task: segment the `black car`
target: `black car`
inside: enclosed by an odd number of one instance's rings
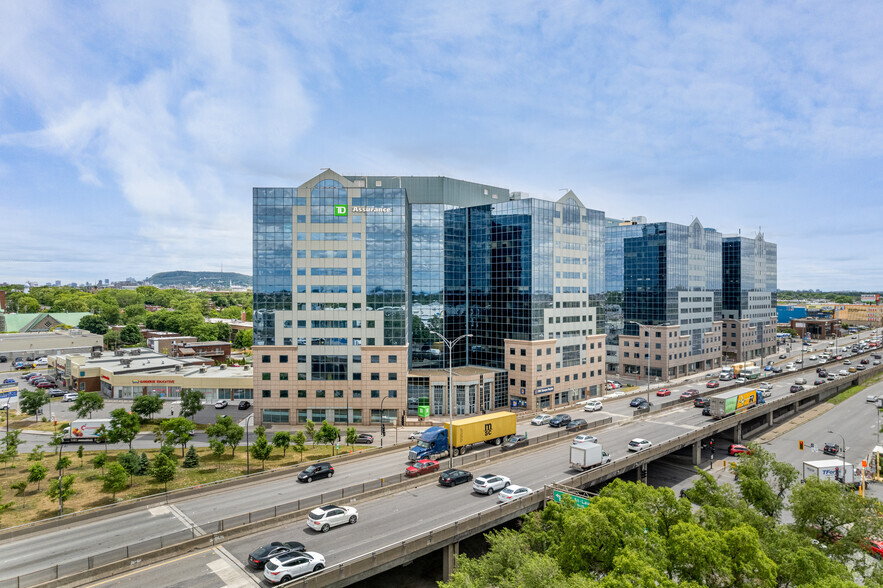
[[[770,370],[774,373],[780,373],[782,372],[782,368],[779,366],[772,366],[774,367]]]
[[[450,469],[443,472],[439,475],[439,483],[444,486],[455,486],[462,483],[467,483],[473,481],[473,475],[467,471],[455,469]]]
[[[581,418],[579,419],[575,419],[566,425],[566,430],[571,431],[577,431],[582,430],[588,428],[588,424],[586,420]]]
[[[640,398],[635,406],[636,409],[640,410],[645,409],[649,409],[652,405],[653,404],[643,398]]]
[[[694,407],[704,408],[709,406],[711,404],[710,403],[709,399],[705,398],[695,398],[693,401]]]
[[[839,445],[832,443],[826,443],[823,447],[823,453],[830,455],[837,456],[840,451]]]
[[[712,416],[710,406],[705,406],[702,411],[702,416]]]
[[[242,400],[238,405],[238,409],[241,410],[245,410],[250,408],[251,407],[251,403],[250,402],[246,400]]]
[[[828,375],[828,374],[827,370],[823,369],[822,370],[818,372],[818,376],[822,378],[826,378]]]
[[[816,386],[820,385],[828,383],[827,382],[827,380],[822,379],[818,379],[814,381],[814,385]]]
[[[523,434],[515,434],[517,435],[512,435],[505,441],[501,447],[502,451],[506,451],[522,447],[528,446],[528,442],[527,435]]]
[[[298,474],[298,481],[308,483],[315,479],[328,477],[332,477],[334,473],[334,468],[329,462],[321,462],[311,465],[302,472]]]
[[[373,435],[362,433],[357,436],[355,443],[357,444],[371,444],[375,441]]]
[[[804,387],[801,385],[795,385],[797,384],[790,386],[790,392],[792,393],[796,393],[804,390]]]
[[[572,421],[570,415],[564,414],[560,414],[553,417],[549,423],[549,427],[556,427],[554,428],[565,426]]]
[[[294,541],[286,542],[280,542],[276,541],[263,546],[255,550],[248,556],[247,561],[248,566],[254,569],[263,569],[265,565],[270,559],[284,555],[293,552],[301,552],[305,551],[305,547],[302,543]]]

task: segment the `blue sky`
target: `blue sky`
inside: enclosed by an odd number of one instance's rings
[[[779,247],[779,288],[883,290],[883,265],[875,251],[883,241],[883,165],[883,3],[825,3],[535,2],[531,1],[418,3],[412,2],[128,2],[82,3],[11,0],[0,4],[0,200],[4,214],[0,281],[120,279],[176,269],[251,271],[251,187],[299,185],[327,166],[343,174],[440,175],[494,184],[552,200],[571,188],[587,206],[617,217],[638,216],[687,224],[695,217],[726,234],[754,235],[759,230]]]

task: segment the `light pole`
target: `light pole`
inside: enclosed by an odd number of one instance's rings
[[[380,448],[384,447],[383,446],[383,441],[385,430],[384,421],[383,404],[388,397],[389,396],[385,396],[381,399],[380,412],[381,433],[380,438]]]
[[[846,465],[845,457],[846,447],[845,439],[842,434],[836,433],[832,430],[828,430],[828,434],[835,434],[841,437],[842,444],[841,447],[841,454],[843,466],[841,473],[842,479],[845,483],[846,477],[845,478]]]
[[[449,352],[449,379],[448,383],[449,407],[449,420],[450,424],[448,434],[448,443],[450,468],[453,469],[453,446],[452,442],[453,428],[453,405],[452,382],[452,349],[459,341],[465,338],[471,338],[473,334],[464,334],[451,341],[439,333],[434,331],[429,331],[433,334],[440,338],[448,348]]]
[[[247,475],[250,475],[250,461],[249,438],[249,426],[251,419],[252,421],[255,413],[251,413],[245,420],[246,430],[246,446],[247,468]]]

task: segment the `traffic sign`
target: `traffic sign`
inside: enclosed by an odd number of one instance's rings
[[[799,450],[803,451],[804,449],[804,441],[800,440],[798,441],[799,449]]]
[[[577,507],[583,508],[587,508],[589,506],[590,502],[589,498],[575,495],[557,490],[553,490],[553,500],[560,503],[562,500],[563,496],[569,496],[573,500]]]

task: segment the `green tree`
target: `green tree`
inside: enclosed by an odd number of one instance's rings
[[[117,463],[121,465],[129,476],[129,486],[134,486],[134,476],[139,475],[140,473],[140,459],[137,453],[131,449],[127,452],[117,456]]]
[[[242,439],[245,432],[243,428],[234,422],[231,417],[224,415],[219,415],[216,419],[216,423],[209,426],[206,430],[209,439],[215,439],[227,446],[231,447],[231,457],[234,457],[236,448]]]
[[[150,469],[150,462],[146,452],[142,452],[139,459],[139,475],[145,475],[149,473]]]
[[[204,395],[201,391],[186,389],[182,391],[181,398],[181,406],[180,415],[186,418],[191,418],[203,409]]]
[[[18,297],[15,301],[15,311],[19,313],[36,313],[40,311],[41,305],[34,297],[25,295]]]
[[[253,333],[252,329],[246,329],[242,330],[238,330],[233,338],[232,347],[239,349],[248,348],[252,347],[253,343]]]
[[[250,448],[251,455],[253,458],[262,462],[262,471],[264,468],[264,461],[270,457],[273,447],[267,440],[264,435],[259,435],[252,444]]]
[[[125,326],[120,332],[120,339],[123,344],[128,345],[138,345],[142,340],[140,329],[137,324],[132,323]]]
[[[19,408],[27,414],[35,416],[35,422],[38,421],[38,416],[43,406],[50,402],[49,396],[43,390],[39,389],[35,391],[22,391],[20,395]]]
[[[272,445],[277,448],[283,450],[283,458],[285,457],[288,447],[291,443],[292,439],[291,433],[287,431],[280,431],[273,434]]]
[[[13,462],[18,453],[18,449],[23,442],[20,438],[21,432],[20,430],[12,430],[5,434],[3,442],[6,450],[10,455],[10,457]]]
[[[121,311],[119,307],[116,303],[111,304],[109,303],[99,303],[93,311],[97,310],[101,319],[105,322],[108,329],[110,325],[119,325],[121,321]],[[105,331],[105,336],[108,331]]]
[[[19,496],[23,495],[26,490],[28,484],[27,480],[21,480],[11,484],[10,488],[16,491],[17,495]]]
[[[350,446],[351,450],[352,451],[358,437],[358,433],[354,427],[347,427],[346,432],[346,444]]]
[[[146,420],[152,418],[153,415],[161,411],[165,401],[158,396],[150,394],[138,396],[133,400],[131,407],[132,412],[138,414],[141,418]]]
[[[181,445],[181,456],[184,457],[186,446],[193,438],[193,433],[196,425],[189,419],[182,416],[164,420],[160,423],[155,432],[156,442],[166,445]]]
[[[303,453],[306,448],[306,436],[304,432],[300,431],[295,431],[292,437],[292,445],[293,449],[299,453],[301,461],[303,460]]]
[[[103,338],[103,342],[105,349],[111,350],[115,350],[121,347],[122,343],[120,333],[114,330],[109,330],[104,334]]]
[[[231,342],[232,333],[232,329],[229,324],[225,323],[216,323],[217,333],[217,340]]]
[[[221,441],[217,439],[212,439],[209,441],[209,445],[213,454],[217,460],[217,471],[219,471],[221,458],[225,451],[225,444]]]
[[[63,476],[60,481],[56,478],[51,480],[46,495],[53,500],[59,500],[59,494],[62,502],[67,501],[75,492],[73,487],[76,476],[72,474],[68,474]]]
[[[31,465],[28,471],[28,483],[37,483],[37,490],[39,493],[39,487],[40,483],[46,476],[48,472],[48,468],[41,463],[38,462]]]
[[[93,468],[101,470],[101,475],[104,476],[104,468],[107,463],[108,459],[107,453],[98,453],[92,460]]]
[[[140,418],[136,415],[122,408],[111,411],[110,416],[110,427],[107,436],[111,442],[115,443],[120,442],[124,442],[128,444],[131,451],[132,447],[132,442],[140,431],[141,427]]]
[[[57,461],[55,467],[55,471],[62,471],[70,467],[72,462],[71,458],[67,456],[61,456]]]
[[[796,483],[799,474],[791,464],[775,461],[775,455],[764,449],[758,443],[749,443],[749,453],[743,454],[733,463],[732,468],[738,475],[738,486],[744,500],[765,515],[778,519],[784,507],[785,496],[789,489]]]
[[[187,451],[185,458],[183,462],[182,467],[187,468],[194,468],[199,467],[199,457],[194,446],[191,445]]]
[[[0,502],[0,515],[14,506],[14,502],[12,502],[4,503]],[[2,490],[0,490],[0,500],[2,500],[3,494]]]
[[[304,428],[304,432],[311,442],[315,444],[316,438],[315,423],[308,420],[305,424]]]
[[[99,316],[89,315],[82,318],[77,325],[80,328],[95,334],[103,335],[107,332],[108,328],[107,322]]]
[[[148,314],[143,304],[134,304],[125,307],[123,311],[123,320],[128,324],[133,323],[137,324],[142,322],[147,319]]]
[[[45,452],[43,449],[44,446],[41,444],[36,444],[33,448],[28,457],[28,461],[38,462],[42,462],[45,457]]]
[[[322,444],[334,444],[340,437],[340,430],[332,425],[327,420],[323,420],[322,425],[316,435],[316,439]]]
[[[152,469],[152,473],[154,480],[165,485],[165,491],[168,492],[168,482],[175,479],[177,465],[174,459],[161,453],[154,458]]]
[[[81,463],[80,464],[80,468],[82,468],[83,467],[84,449],[82,445],[79,445],[76,454]]]
[[[92,416],[92,412],[102,409],[104,406],[104,400],[101,395],[95,392],[80,392],[77,399],[72,405],[72,410],[76,412],[77,416],[81,419]]]
[[[124,490],[127,486],[127,480],[128,474],[121,464],[115,462],[108,464],[107,472],[103,477],[103,492],[112,492],[114,502],[116,493]]]

